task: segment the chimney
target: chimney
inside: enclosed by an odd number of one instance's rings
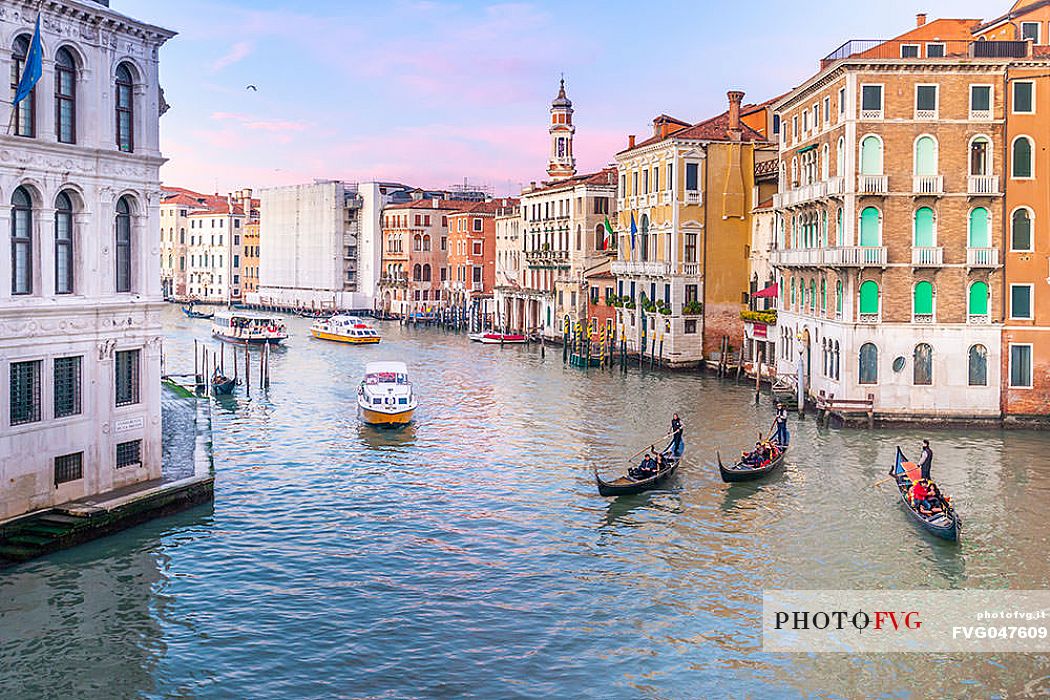
[[[636,136],[632,134],[628,136],[628,148],[634,148],[635,146],[636,140]]]
[[[741,91],[729,91],[727,95],[729,103],[728,118],[728,129],[731,137],[735,140],[739,140],[741,135],[741,125],[740,116],[741,104],[745,93]]]
[[[918,13],[916,16],[916,26],[919,27],[924,26],[927,22],[927,13]]]

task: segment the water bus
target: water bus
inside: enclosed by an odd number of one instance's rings
[[[365,377],[358,390],[358,404],[360,417],[364,423],[374,426],[395,428],[406,425],[412,421],[417,402],[409,379],[406,365],[401,362],[374,362],[366,364]]]
[[[314,338],[350,344],[372,344],[380,342],[381,337],[372,326],[360,317],[344,315],[335,315],[330,318],[318,319],[311,325],[310,332]]]
[[[266,314],[236,310],[219,311],[214,316],[212,326],[212,335],[216,338],[228,342],[242,344],[278,344],[287,339],[289,334],[282,318]]]

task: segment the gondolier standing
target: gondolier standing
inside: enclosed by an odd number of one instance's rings
[[[776,410],[775,424],[776,426],[775,441],[783,447],[788,446],[790,441],[790,434],[788,428],[788,415],[787,410],[783,403],[778,402]]]
[[[673,454],[676,456],[680,455],[682,451],[683,441],[683,429],[681,421],[677,413],[674,413],[671,422],[670,431],[672,435],[672,442]]]
[[[922,442],[923,447],[920,456],[919,464],[921,472],[921,479],[930,479],[933,457],[933,453],[928,439],[924,439]]]

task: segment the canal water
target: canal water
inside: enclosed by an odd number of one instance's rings
[[[348,347],[309,339],[307,322],[293,318],[288,346],[272,354],[271,390],[215,402],[216,502],[195,510],[0,573],[0,698],[60,697],[483,697],[1023,697],[1047,688],[1048,658],[1022,655],[774,655],[761,652],[761,592],[773,588],[1045,588],[1050,585],[1046,509],[1050,496],[1050,437],[1034,432],[933,431],[937,477],[965,517],[964,540],[956,547],[918,532],[902,511],[891,486],[872,487],[887,471],[899,442],[916,451],[921,431],[828,430],[792,420],[794,444],[785,472],[759,485],[725,486],[714,465],[716,449],[731,457],[771,424],[771,406],[753,407],[751,388],[698,375],[566,369],[559,349],[479,346],[454,333],[380,323],[384,341],[374,347]],[[614,500],[597,496],[591,470],[624,465],[623,457],[663,434],[672,411],[679,411],[688,432],[685,464],[667,490]],[[382,358],[407,361],[422,402],[415,426],[398,434],[364,428],[355,419],[355,391],[365,363]],[[167,370],[192,370],[192,339],[208,337],[208,321],[187,320],[173,307],[165,311]]]

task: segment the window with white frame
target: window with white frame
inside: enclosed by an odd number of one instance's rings
[[[938,85],[917,85],[915,96],[915,119],[936,119],[938,115]]]
[[[861,93],[861,119],[881,119],[883,115],[883,85],[878,85],[867,84],[862,86]]]
[[[941,58],[945,57],[945,43],[926,43],[926,54],[927,58]]]
[[[1035,87],[1033,82],[1029,81],[1016,81],[1013,83],[1012,100],[1012,112],[1016,114],[1031,114],[1035,112],[1034,93]]]
[[[846,110],[846,87],[841,87],[838,92],[838,112],[840,115],[844,115]]]
[[[823,116],[825,127],[827,127],[830,123],[830,108],[831,100],[830,96],[826,96],[823,101]]]
[[[1010,284],[1010,319],[1015,320],[1029,320],[1033,318],[1032,297],[1033,285],[1029,284]]]
[[[919,44],[902,44],[900,47],[900,52],[901,58],[919,58]]]
[[[1021,36],[1022,40],[1030,40],[1035,44],[1041,44],[1041,23],[1039,22],[1025,21],[1027,22],[1021,22]]]
[[[1032,354],[1033,346],[1029,344],[1009,344],[1009,371],[1011,388],[1032,388]]]
[[[970,85],[970,104],[969,111],[971,120],[990,120],[992,117],[992,85]]]

